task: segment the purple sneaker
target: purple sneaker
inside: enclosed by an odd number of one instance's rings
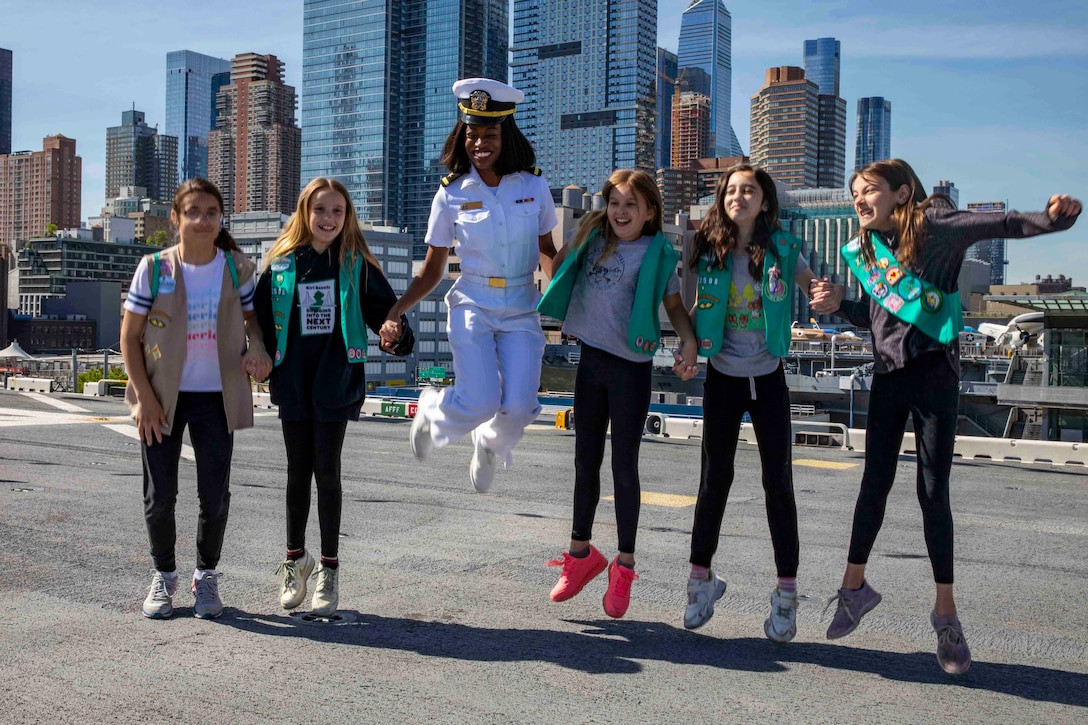
[[[956,615],[938,616],[932,611],[930,619],[933,627],[937,634],[938,643],[936,653],[937,660],[944,671],[949,674],[964,674],[971,666],[971,654],[962,631],[962,627]]]
[[[830,607],[832,603],[837,603],[836,611],[826,633],[827,639],[837,639],[845,636],[855,630],[864,615],[876,607],[881,601],[882,596],[865,581],[860,589],[856,590],[840,588],[837,594],[828,601],[825,611]]]

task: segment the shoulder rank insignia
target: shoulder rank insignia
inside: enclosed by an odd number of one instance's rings
[[[537,167],[533,167],[531,171],[531,173],[535,176],[540,176],[543,174],[542,173],[541,169]]]
[[[441,179],[441,187],[447,187],[451,183],[459,178],[463,174],[459,172],[452,172],[447,175]]]

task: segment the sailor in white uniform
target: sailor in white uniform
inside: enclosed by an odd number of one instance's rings
[[[550,232],[557,222],[549,185],[535,165],[535,153],[513,120],[516,104],[524,98],[520,91],[496,80],[475,78],[458,81],[453,87],[461,115],[446,142],[442,160],[451,173],[443,178],[432,204],[426,240],[429,247],[422,269],[389,315],[393,321],[433,290],[445,274],[449,250],[455,246],[461,261],[461,275],[445,298],[449,309],[447,329],[451,346],[456,384],[439,392],[429,388],[421,397],[411,432],[411,448],[420,460],[431,451],[472,432],[475,442],[469,477],[477,491],[484,492],[491,486],[497,462],[512,464],[512,450],[541,410],[537,397],[545,341],[536,307],[540,296],[533,283],[533,273],[539,263],[550,277],[551,259],[556,253]]]

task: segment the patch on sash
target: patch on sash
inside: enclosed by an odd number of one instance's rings
[[[885,278],[890,285],[895,286],[904,275],[902,268],[897,266],[892,266],[885,272]]]
[[[878,281],[871,289],[871,295],[878,300],[882,299],[889,294],[889,289],[886,283],[882,281]]]
[[[280,258],[270,264],[270,269],[275,272],[282,272],[288,270],[290,266],[289,260],[282,258]]]
[[[922,292],[922,283],[916,278],[911,276],[907,276],[899,283],[897,291],[906,301],[913,301],[919,298]]]
[[[943,294],[936,288],[931,287],[924,290],[922,297],[921,304],[923,310],[929,313],[934,313],[940,310],[943,305]]]

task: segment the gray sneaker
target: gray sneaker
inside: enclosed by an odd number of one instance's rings
[[[791,641],[796,636],[796,616],[798,601],[797,592],[782,592],[776,587],[770,598],[770,612],[764,626],[766,636],[774,642],[783,643]]]
[[[827,639],[835,639],[843,637],[855,630],[864,615],[876,607],[882,599],[881,595],[865,581],[860,589],[854,590],[843,588],[839,589],[837,595],[830,599],[824,609],[825,613],[832,603],[837,603],[836,611],[826,633]]]
[[[153,577],[151,585],[142,606],[142,614],[146,617],[154,619],[162,619],[169,618],[173,614],[172,597],[177,591],[177,576],[167,577],[160,571],[152,570]]]
[[[194,577],[192,585],[192,591],[196,599],[194,607],[194,616],[203,619],[211,619],[219,617],[222,613],[223,608],[218,589],[218,578],[222,575],[213,571],[206,571],[200,580]]]
[[[938,616],[931,611],[931,623],[936,632],[938,641],[936,653],[937,660],[944,671],[949,674],[964,674],[971,666],[971,654],[962,631],[962,627],[956,615]]]
[[[684,616],[684,626],[688,629],[695,629],[701,627],[713,616],[715,603],[725,594],[727,583],[712,571],[710,577],[705,580],[689,579],[687,587],[688,601]]]

